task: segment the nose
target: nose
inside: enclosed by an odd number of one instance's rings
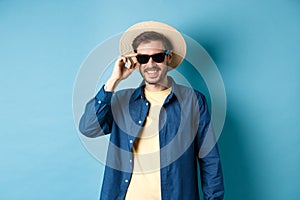
[[[151,56],[149,59],[147,65],[148,63],[151,64],[155,63],[155,60],[154,62]]]

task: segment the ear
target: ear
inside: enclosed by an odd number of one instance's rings
[[[171,63],[172,59],[173,52],[171,50],[170,52],[167,56],[167,64],[169,65]]]

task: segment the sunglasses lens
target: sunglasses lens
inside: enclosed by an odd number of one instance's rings
[[[153,60],[153,61],[158,63],[162,63],[164,61],[165,57],[166,54],[164,53],[158,53],[153,55],[149,56],[151,55],[141,54],[136,56],[137,60],[140,64],[144,64],[148,63],[148,62],[151,56]]]
[[[140,54],[142,55],[137,55],[136,57],[138,62],[141,64],[145,64],[149,61],[150,57],[149,55],[144,55]]]
[[[158,63],[162,63],[164,61],[165,57],[165,53],[157,53],[159,54],[152,55],[152,59],[156,62]]]

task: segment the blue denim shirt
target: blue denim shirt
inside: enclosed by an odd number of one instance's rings
[[[205,200],[216,200],[223,199],[224,193],[223,178],[219,154],[216,142],[210,123],[210,117],[206,101],[204,95],[197,91],[187,87],[176,84],[171,78],[172,90],[166,99],[161,110],[159,118],[160,168],[161,180],[161,200],[199,200],[197,162],[199,163],[203,195]],[[140,131],[144,124],[149,110],[150,104],[144,96],[144,86],[141,86],[136,89],[127,89],[113,93],[104,91],[104,85],[97,94],[96,97],[87,103],[85,111],[80,121],[79,128],[82,134],[88,137],[97,137],[106,134],[111,134],[109,148],[108,146],[107,158],[100,199],[105,200],[120,200],[125,198],[132,174],[133,164],[133,160],[132,147]]]

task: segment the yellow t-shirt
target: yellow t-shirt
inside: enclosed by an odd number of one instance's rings
[[[161,200],[161,192],[160,169],[160,157],[159,134],[159,114],[161,111],[162,106],[166,98],[171,92],[171,88],[167,89],[162,91],[156,92],[151,92],[145,89],[145,96],[150,103],[150,107],[148,115],[146,121],[145,126],[142,128],[138,138],[137,137],[133,149],[134,160],[133,171],[131,179],[126,195],[125,199],[128,200],[146,199],[149,200]]]

